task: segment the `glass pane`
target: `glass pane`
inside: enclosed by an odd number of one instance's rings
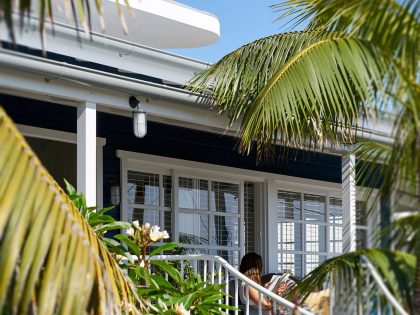
[[[159,192],[160,191],[159,184],[159,175],[155,174],[139,172],[132,171],[128,171],[128,183],[127,187],[128,203],[131,204],[150,205],[154,205],[159,206],[160,195]]]
[[[235,213],[239,213],[239,197],[238,199],[239,191],[239,185],[235,184],[220,182],[212,182],[211,201],[213,211],[222,212]]]
[[[310,221],[318,221],[325,222],[326,220],[326,214],[325,197],[323,196],[305,194],[304,197],[304,210],[305,220]]]
[[[284,219],[284,218],[289,219],[301,219],[301,196],[299,193],[295,193],[283,191],[278,191],[278,197],[277,206],[279,218]]]
[[[140,225],[142,225],[149,222],[152,226],[155,225],[159,226],[162,230],[166,230],[172,239],[171,220],[171,211],[164,211],[153,209],[148,209],[128,208],[128,214],[131,221],[138,220]],[[171,239],[166,239],[165,242],[170,240]]]
[[[279,252],[278,257],[280,263],[279,266],[279,272],[287,272],[291,274],[296,277],[302,277],[302,255],[300,254],[288,254],[290,253],[284,254],[286,253],[280,254]]]
[[[342,226],[330,226],[329,229],[330,233],[329,238],[330,238],[329,243],[329,252],[334,253],[342,253]]]
[[[306,275],[311,272],[311,271],[317,267],[323,262],[326,260],[326,256],[320,255],[305,255],[305,275]]]
[[[164,203],[164,207],[171,207],[172,205],[172,177],[170,176],[164,175],[163,178],[163,185]]]
[[[230,247],[235,246],[239,246],[239,242],[238,238],[239,234],[239,218],[235,217],[225,216],[219,216],[215,215],[212,219],[211,230],[211,244],[217,246],[228,246]]]
[[[209,246],[208,233],[208,215],[204,215],[187,213],[179,213],[179,242],[183,244],[191,244],[202,245]]]
[[[200,210],[208,210],[208,182],[205,180],[197,179],[185,178],[179,177],[178,200],[180,208]]]
[[[364,229],[356,229],[356,247],[357,249],[366,248],[367,246],[367,231]]]
[[[326,227],[321,225],[313,224],[305,224],[305,251],[316,252],[325,252],[326,250]]]
[[[255,252],[255,219],[254,215],[255,213],[255,187],[254,183],[244,183],[244,212],[245,234],[245,252]]]
[[[279,248],[281,250],[293,250],[295,251],[302,250],[302,224],[298,223],[285,222],[283,223],[278,223],[278,227],[279,235],[278,234]]]
[[[366,225],[366,216],[367,218],[366,211],[366,203],[362,201],[356,201],[356,225]]]
[[[224,250],[216,249],[218,250],[213,250],[211,251],[211,255],[216,255],[221,257],[227,261],[232,265],[235,267],[238,267],[239,265],[239,251],[229,250]],[[224,271],[225,270],[221,271],[224,272]]]
[[[335,224],[342,224],[342,200],[337,198],[330,198],[330,207],[329,222]]]

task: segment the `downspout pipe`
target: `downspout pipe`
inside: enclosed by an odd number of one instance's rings
[[[108,89],[117,90],[128,94],[172,102],[180,103],[186,105],[196,105],[209,106],[209,99],[182,89],[163,85],[147,81],[101,71],[82,67],[66,63],[24,54],[8,50],[0,49],[0,68],[8,68],[43,75],[47,77],[69,81],[74,81],[93,86]]]

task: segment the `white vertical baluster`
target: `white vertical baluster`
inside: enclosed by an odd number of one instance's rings
[[[218,284],[221,284],[222,282],[222,266],[220,262],[218,265]]]
[[[204,261],[203,274],[203,279],[205,283],[207,280],[207,268],[208,262],[206,258]]]
[[[238,286],[238,279],[235,275],[235,293],[234,300],[235,308],[238,308],[239,305],[238,300],[239,299],[238,292],[239,294],[238,289],[239,289]],[[238,315],[238,310],[236,310],[235,313],[235,315]]]
[[[259,315],[262,315],[262,295],[259,291],[258,296],[258,311]]]
[[[181,265],[181,277],[184,278],[184,260],[182,260],[180,261]]]
[[[226,282],[225,291],[226,294],[225,299],[225,304],[228,305],[229,305],[229,274],[227,269],[225,267],[225,284]]]
[[[210,277],[211,283],[212,284],[214,284],[214,262],[212,259],[210,262],[210,268],[211,268],[210,273],[211,279]]]
[[[245,310],[246,315],[249,315],[249,288],[250,287],[246,286],[246,290],[245,301],[246,301]]]

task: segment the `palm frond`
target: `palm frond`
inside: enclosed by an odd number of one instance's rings
[[[256,139],[257,148],[266,149],[276,144],[293,145],[300,147],[323,145],[328,137],[335,145],[341,140],[351,142],[354,136],[351,127],[356,126],[360,115],[374,115],[373,109],[377,104],[375,100],[378,90],[383,89],[382,82],[384,73],[389,67],[379,52],[367,42],[338,33],[312,31],[273,35],[246,45],[228,55],[209,69],[199,75],[191,82],[190,89],[195,92],[204,93],[211,92],[211,97],[221,113],[227,113],[232,121],[241,117],[241,150],[248,153]]]
[[[41,0],[37,1],[27,0],[5,0],[0,2],[0,22],[4,21],[9,32],[9,36],[12,42],[15,43],[15,36],[14,13],[19,14],[20,23],[19,23],[21,30],[25,23],[25,19],[30,16],[35,8],[39,22],[38,26],[40,33],[42,45],[44,48],[45,36],[45,26],[49,21],[54,28],[54,12],[51,0]],[[92,10],[90,1],[86,0],[64,0],[64,7],[69,24],[72,19],[77,29],[80,23],[86,34],[90,33],[92,29],[91,18],[98,18],[103,32],[105,29],[105,21],[103,17],[103,5],[102,0],[94,0],[94,6],[95,10]],[[128,29],[122,7],[124,3],[130,13],[133,13],[128,0],[116,0],[116,9],[118,10],[121,26],[124,33],[128,33]],[[79,36],[78,29],[76,34]]]
[[[139,313],[146,308],[144,302],[138,298],[131,283],[125,276],[112,256],[67,196],[48,173],[1,107],[0,110],[0,268],[1,272],[0,283],[0,310],[9,314],[72,314]]]
[[[275,10],[279,11],[281,15],[279,19],[286,17],[293,17],[292,21],[294,26],[307,23],[306,29],[323,29],[348,33],[370,41],[388,51],[396,58],[404,60],[404,66],[409,68],[409,73],[414,76],[418,71],[419,63],[420,23],[420,3],[416,0],[404,0],[400,1],[392,0],[337,0],[333,1],[325,0],[288,0],[272,6]]]
[[[315,269],[304,278],[291,293],[290,298],[296,295],[302,304],[309,294],[327,286],[332,288],[340,282],[343,287],[348,288],[348,293],[356,295],[362,294],[361,288],[365,287],[366,274],[363,265],[363,256],[367,258],[374,266],[384,279],[385,283],[394,296],[398,298],[403,305],[411,305],[412,301],[412,288],[415,276],[416,258],[414,255],[396,251],[388,251],[376,249],[363,249],[341,255],[328,260]]]

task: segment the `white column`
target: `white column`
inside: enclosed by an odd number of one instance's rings
[[[96,195],[97,191],[96,176],[96,166],[97,162],[96,151],[97,147],[96,142],[96,104],[91,102],[87,102],[80,104],[77,108],[77,191],[85,194],[88,207],[96,206]]]
[[[343,252],[347,252],[356,250],[356,193],[355,170],[355,155],[350,155],[348,156],[342,157],[342,195],[343,217]]]
[[[97,184],[96,182],[97,187],[96,192],[96,204],[99,210],[103,208],[103,148],[106,143],[106,139],[101,138],[97,138],[97,149],[96,153],[97,173],[96,178]]]
[[[278,272],[278,240],[277,207],[277,193],[276,184],[274,180],[266,180],[264,186],[266,206],[265,208],[266,212],[266,232],[265,237],[266,249],[264,257],[265,263],[265,269],[263,273]]]

